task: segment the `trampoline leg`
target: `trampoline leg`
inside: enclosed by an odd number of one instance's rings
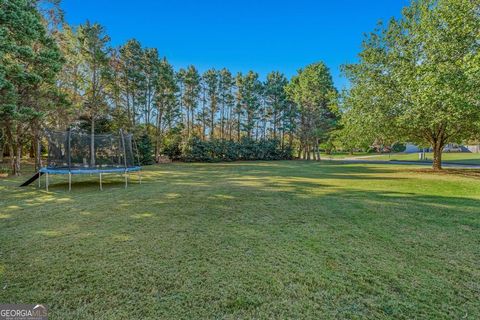
[[[47,171],[45,175],[46,175],[46,191],[48,192],[49,191],[48,186],[49,188],[49,182],[48,178],[49,176]]]
[[[128,183],[128,176],[126,172],[125,173],[125,189],[127,189]]]
[[[99,178],[100,186],[100,190],[103,191],[102,182],[102,173],[99,174],[100,180]]]
[[[69,193],[71,190],[71,173],[69,173]]]
[[[38,182],[38,188],[41,188],[41,176],[39,172],[38,175],[39,173]]]

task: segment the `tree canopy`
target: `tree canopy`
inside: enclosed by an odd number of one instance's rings
[[[392,19],[386,27],[381,26],[371,34],[364,41],[359,63],[345,66],[345,72],[351,83],[351,87],[345,99],[345,111],[344,124],[352,136],[361,136],[370,140],[378,138],[388,141],[399,140],[431,145],[434,152],[434,169],[441,169],[441,153],[446,143],[460,142],[473,136],[479,130],[480,108],[480,92],[478,88],[480,77],[480,67],[479,36],[480,32],[479,1],[463,0],[417,0],[404,10],[401,19]]]

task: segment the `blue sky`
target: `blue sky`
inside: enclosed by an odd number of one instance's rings
[[[88,19],[93,22],[98,22],[105,26],[112,39],[112,45],[119,45],[131,38],[137,38],[145,47],[157,47],[161,56],[166,56],[177,69],[193,63],[201,72],[213,67],[218,69],[226,66],[233,72],[253,70],[257,72],[264,78],[269,71],[278,70],[290,77],[295,74],[297,69],[314,62],[323,61],[330,67],[336,84],[339,89],[347,85],[347,81],[341,77],[340,68],[342,64],[356,61],[364,33],[372,31],[379,20],[386,21],[394,16],[399,16],[402,8],[408,4],[408,0],[350,0],[310,1],[305,0],[287,1],[264,0],[222,1],[205,0],[201,1],[186,0],[182,1],[126,0],[62,0],[68,23],[79,25]]]

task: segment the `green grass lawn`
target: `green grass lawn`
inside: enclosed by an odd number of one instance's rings
[[[371,155],[371,153],[363,152],[356,152],[352,153],[346,152],[335,152],[330,154],[322,153],[321,154],[321,158],[324,159],[340,159],[356,157],[367,156]]]
[[[285,161],[215,164],[170,164],[146,168],[141,185],[132,183],[126,191],[121,177],[110,176],[100,193],[97,177],[74,177],[73,191],[68,194],[65,177],[54,177],[49,193],[34,187],[16,188],[25,177],[0,179],[0,302],[5,303],[44,303],[50,308],[50,319],[130,319],[281,318],[348,319],[356,318],[429,319],[480,319],[480,178],[451,174],[435,174],[410,167]]]
[[[480,153],[443,153],[442,157],[442,161],[445,163],[473,164],[477,164],[480,165]],[[402,161],[419,161],[418,153],[408,153],[410,154],[402,153],[395,153],[390,155],[388,154],[369,156],[365,159],[372,160],[376,160],[395,161],[393,160]],[[425,161],[431,163],[433,158],[433,153],[426,153],[427,160]]]

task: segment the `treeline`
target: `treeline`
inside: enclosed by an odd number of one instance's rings
[[[307,159],[320,159],[319,144],[328,140],[330,132],[335,128],[338,120],[337,95],[329,69],[321,62],[307,66],[289,81],[281,72],[273,71],[263,79],[254,71],[233,74],[229,69],[200,71],[193,65],[177,70],[154,48],[145,48],[135,38],[118,47],[112,47],[106,29],[99,24],[87,22],[77,27],[70,26],[62,19],[63,13],[57,1],[50,4],[29,0],[2,0],[0,47],[0,104],[2,153],[10,156],[12,169],[17,174],[20,170],[20,159],[25,156],[36,156],[36,164],[40,165],[41,158],[37,152],[41,137],[41,130],[45,128],[64,130],[73,124],[93,132],[111,131],[123,128],[141,137],[141,151],[148,153],[150,144],[154,161],[163,154],[186,160],[287,159],[293,155]],[[150,162],[149,155],[143,155],[144,162]]]
[[[122,128],[136,134],[143,164],[158,161],[162,155],[186,161],[217,161],[291,158],[320,159],[320,150],[342,149],[351,151],[379,146],[378,150],[389,150],[399,143],[411,142],[434,149],[434,169],[441,169],[441,157],[445,144],[480,140],[480,20],[478,0],[416,0],[403,10],[401,17],[379,27],[365,38],[357,63],[343,66],[343,70],[350,83],[350,89],[340,94],[335,89],[329,69],[321,62],[306,66],[290,79],[276,70],[263,77],[253,71],[233,74],[229,69],[212,69],[201,72],[193,65],[177,70],[154,48],[145,48],[135,38],[118,47],[112,47],[106,30],[100,24],[87,22],[75,27],[67,24],[57,0],[0,0],[0,158],[7,154],[13,172],[19,174],[22,157],[31,157],[40,166],[41,133],[44,128],[64,130],[73,125],[95,133],[114,131]]]

